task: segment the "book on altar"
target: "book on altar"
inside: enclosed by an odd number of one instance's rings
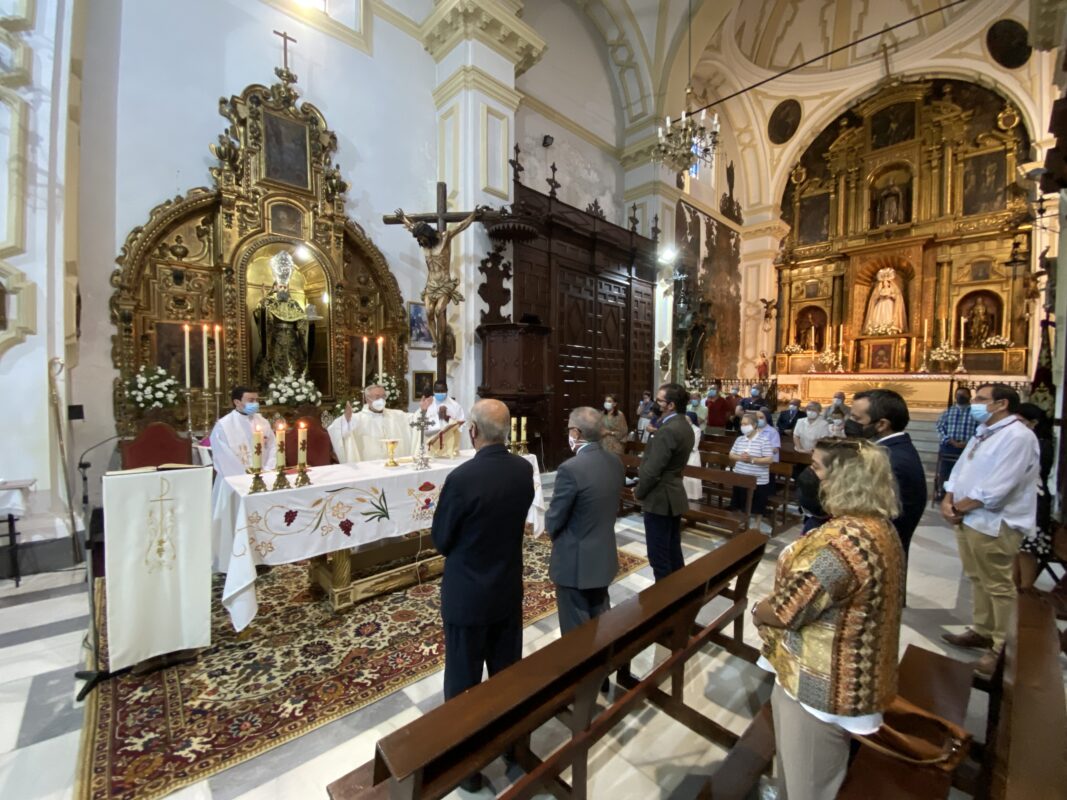
[[[427,452],[432,456],[446,458],[453,458],[457,456],[460,448],[460,434],[459,429],[463,424],[464,420],[453,420],[431,437],[426,444]]]
[[[212,535],[211,502],[211,468],[186,465],[167,465],[105,474],[102,482],[105,526],[106,618],[108,641],[108,669],[114,671],[166,653],[210,646],[210,622]]]

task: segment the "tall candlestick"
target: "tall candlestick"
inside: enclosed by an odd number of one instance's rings
[[[380,335],[377,339],[377,354],[378,374],[379,382],[383,379],[384,375],[383,352],[383,347],[384,337]]]
[[[368,342],[368,337],[363,335],[362,340],[363,347],[362,354],[362,374],[360,388],[362,392],[366,387],[366,373]]]
[[[298,466],[306,466],[307,460],[307,424],[302,422],[298,424]]]
[[[284,421],[278,421],[276,428],[276,441],[277,441],[275,469],[281,469],[285,467],[286,463],[285,443],[286,437],[286,426]]]
[[[184,359],[185,385],[187,389],[191,388],[190,355],[190,324],[183,324],[184,338]]]
[[[221,329],[221,325],[215,324],[215,340],[214,344],[215,358],[215,385],[216,391],[221,391],[221,353],[220,349]]]
[[[264,436],[263,432],[258,425],[254,427],[253,436],[253,445],[251,457],[251,466],[254,471],[262,471],[262,460]]]
[[[205,393],[209,390],[209,375],[208,342],[208,336],[209,326],[206,324],[202,324],[202,371],[203,389]]]

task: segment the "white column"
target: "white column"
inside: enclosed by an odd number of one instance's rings
[[[756,364],[761,352],[765,352],[773,367],[776,317],[765,324],[763,299],[778,300],[778,283],[774,262],[779,253],[780,243],[790,228],[779,217],[778,210],[772,206],[752,210],[741,234],[741,295],[742,299],[739,368],[740,376],[748,378],[756,378]]]

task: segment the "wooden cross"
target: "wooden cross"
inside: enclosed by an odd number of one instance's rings
[[[287,32],[274,30],[273,33],[281,38],[283,42],[283,68],[288,71],[288,47],[289,41],[296,45],[297,41],[294,37],[289,36]]]
[[[556,180],[557,167],[554,161],[550,167],[551,173],[551,177],[545,181],[549,185],[550,189],[549,197],[553,198],[557,198],[557,189],[561,188],[561,184]]]

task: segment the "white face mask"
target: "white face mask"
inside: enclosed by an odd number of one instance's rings
[[[752,425],[744,424],[740,426],[741,434],[748,436],[747,435],[751,434],[754,429]]]
[[[607,411],[611,411],[614,407],[615,404],[611,402],[607,401],[605,401],[603,405],[604,409]]]
[[[578,440],[573,437],[572,435],[568,435],[568,441],[570,450],[573,452],[575,451],[579,444]]]
[[[370,403],[371,409],[376,412],[380,412],[384,410],[386,406],[386,401],[382,398],[378,398]]]
[[[843,400],[844,399],[835,397],[833,400],[833,405],[836,406],[840,406],[843,404]]]
[[[814,421],[818,416],[818,412],[810,410],[806,412],[808,420]]]

